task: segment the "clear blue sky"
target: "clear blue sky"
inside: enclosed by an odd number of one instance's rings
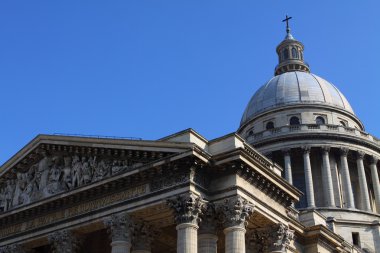
[[[190,127],[210,139],[235,131],[238,127],[242,113],[251,96],[263,83],[273,76],[273,70],[277,62],[275,48],[285,35],[284,25],[281,21],[287,13],[293,17],[291,24],[293,35],[305,44],[305,57],[314,73],[332,82],[344,93],[370,133],[380,137],[380,83],[379,79],[380,35],[379,1],[248,1],[196,0],[192,1],[144,0],[81,1],[77,0],[57,1],[1,0],[0,8],[0,164],[6,161],[39,133],[60,133],[140,137],[144,139],[156,139]]]

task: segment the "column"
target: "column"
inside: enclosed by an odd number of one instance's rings
[[[371,208],[367,182],[364,165],[363,160],[365,154],[362,152],[358,151],[357,154],[357,161],[358,175],[360,190],[363,206],[362,205],[363,210],[368,211],[372,211]]]
[[[198,223],[200,219],[199,217],[203,209],[206,202],[200,197],[193,193],[179,196],[174,199],[169,199],[167,202],[169,206],[173,209],[177,226],[177,253],[197,253],[198,249]]]
[[[217,253],[217,243],[218,239],[217,234],[217,217],[215,209],[215,207],[212,203],[208,203],[204,213],[202,216],[202,222],[201,220],[198,236],[198,253]]]
[[[315,207],[314,193],[313,180],[311,167],[310,158],[310,147],[303,147],[303,152],[304,167],[305,181],[305,185],[307,200],[308,207]]]
[[[322,172],[324,195],[328,207],[335,207],[335,202],[333,190],[332,176],[331,171],[329,155],[330,147],[322,147]]]
[[[158,233],[157,230],[146,222],[142,220],[138,220],[132,222],[131,230],[133,231],[132,236],[132,249],[131,253],[151,253],[151,244],[154,238]]]
[[[348,208],[355,208],[353,193],[351,182],[349,169],[347,160],[347,156],[349,151],[347,148],[341,148],[340,152],[341,152],[340,158],[341,162],[342,178],[344,188],[344,193],[346,204]]]
[[[292,150],[288,149],[284,149],[283,151],[284,155],[285,174],[285,179],[291,184],[293,184],[292,173],[291,160],[290,151]]]
[[[48,235],[48,240],[51,245],[51,248],[53,252],[58,253],[74,253],[79,251],[80,250],[81,242],[73,232],[69,230],[61,230]]]
[[[253,230],[248,236],[247,240],[251,251],[254,252],[285,253],[286,251],[289,247],[291,242],[294,238],[294,230],[290,230],[288,226],[282,223],[278,223],[265,228],[261,228]]]
[[[375,200],[377,213],[380,213],[380,192],[379,179],[377,167],[378,158],[376,157],[371,157],[371,164],[370,164],[372,180],[374,189]]]
[[[108,229],[111,239],[111,249],[112,247],[111,253],[129,253],[131,246],[131,238],[130,227],[131,223],[129,215],[125,212],[114,214],[104,220],[104,223]]]
[[[223,204],[220,206],[221,214],[222,219],[223,219],[225,239],[225,253],[246,253],[245,242],[245,236],[246,230],[245,228],[248,222],[249,216],[253,213],[254,205],[250,203],[241,197],[237,196],[225,200]]]

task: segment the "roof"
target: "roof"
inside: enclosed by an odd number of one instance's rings
[[[280,107],[284,107],[288,105],[301,104],[320,104],[327,105],[344,110],[351,114],[355,115],[353,110],[346,98],[333,84],[314,74],[305,72],[295,71],[291,72],[288,72],[275,76],[265,84],[253,95],[246,108],[241,121],[241,126],[257,115],[269,110]]]

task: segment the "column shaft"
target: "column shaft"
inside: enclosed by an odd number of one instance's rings
[[[244,253],[246,252],[245,247],[245,232],[247,231],[243,228],[239,226],[233,226],[235,227],[230,227],[225,229],[224,231],[225,235],[225,253]]]
[[[212,234],[200,234],[198,237],[199,244],[198,247],[198,253],[217,253],[217,242],[218,238],[216,235]]]
[[[341,152],[341,157],[340,155],[341,163],[342,175],[344,190],[345,194],[345,198],[346,204],[348,208],[355,208],[353,193],[351,182],[350,175],[347,158],[348,150],[349,149],[342,149]]]
[[[329,156],[329,148],[324,148],[323,151],[323,155],[322,159],[323,167],[322,173],[324,190],[324,197],[327,203],[328,208],[329,207],[335,207],[335,202],[333,190],[332,176],[331,171]]]
[[[198,241],[197,234],[198,226],[194,224],[190,223],[184,223],[180,224],[176,227],[177,231],[177,253],[197,253],[198,247]]]
[[[359,184],[360,188],[361,196],[363,204],[362,208],[366,211],[371,211],[370,199],[369,198],[368,186],[366,178],[364,165],[363,161],[364,153],[358,153],[357,162]]]
[[[304,162],[304,168],[305,180],[305,184],[307,200],[308,207],[315,207],[314,191],[313,182],[312,172],[311,168],[310,157],[310,148],[306,148],[305,147],[303,156]]]
[[[377,168],[377,161],[379,161],[375,158],[372,158],[372,161],[370,166],[371,170],[371,173],[374,190],[375,197],[376,209],[377,213],[380,213],[380,193],[379,178]]]
[[[112,249],[111,252],[112,253],[128,253],[130,252],[130,248],[131,246],[129,242],[123,241],[113,241],[111,244]]]
[[[292,173],[291,161],[290,150],[285,150],[284,153],[285,172],[285,179],[291,184],[293,184]]]

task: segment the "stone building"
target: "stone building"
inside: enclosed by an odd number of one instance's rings
[[[341,92],[329,82],[311,73],[303,58],[304,46],[291,35],[288,27],[286,37],[277,48],[279,63],[275,70],[275,76],[257,91],[248,104],[237,132],[212,140],[207,140],[193,130],[189,129],[155,141],[51,135],[39,135],[0,168],[0,253],[48,252],[105,253],[159,253],[174,252],[183,253],[306,252],[380,252],[380,193],[378,173],[378,158],[380,154],[380,141],[364,131],[364,127]]]

